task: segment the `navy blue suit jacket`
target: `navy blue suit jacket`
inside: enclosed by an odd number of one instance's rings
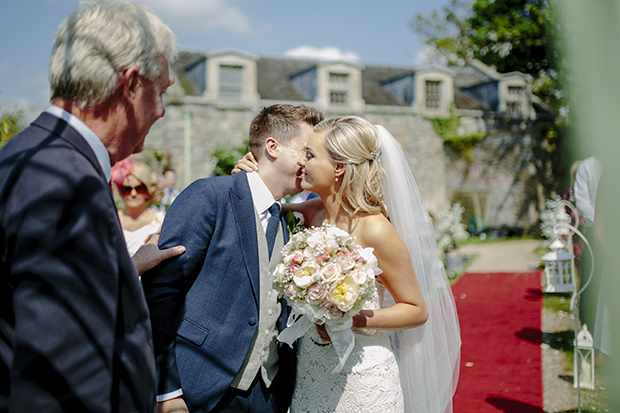
[[[183,244],[187,249],[185,253],[166,262],[143,275],[142,280],[150,309],[154,336],[159,395],[183,388],[183,398],[192,412],[206,412],[212,409],[223,396],[241,367],[258,327],[260,272],[255,215],[252,197],[245,172],[230,176],[201,179],[191,184],[175,200],[167,212],[160,235],[160,249]],[[294,374],[295,354],[280,345],[279,378]],[[280,329],[285,326],[287,314],[280,316]],[[286,378],[288,384],[294,382],[293,375]],[[292,393],[291,388],[284,391]]]
[[[0,411],[29,412],[153,412],[155,405],[155,369],[148,311],[136,270],[128,254],[111,192],[93,152],[84,139],[67,123],[44,112],[32,125],[9,141],[0,151],[0,376]]]

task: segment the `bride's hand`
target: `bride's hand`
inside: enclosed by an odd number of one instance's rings
[[[331,342],[331,339],[329,335],[326,330],[324,325],[315,324],[316,326],[317,331],[319,335],[324,342]]]
[[[241,159],[239,159],[235,167],[231,173],[234,174],[243,171],[249,172],[253,172],[258,171],[258,164],[256,159],[252,153],[248,151],[248,153],[244,155]]]

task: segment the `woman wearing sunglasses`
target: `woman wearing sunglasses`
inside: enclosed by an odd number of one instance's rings
[[[118,211],[120,221],[130,256],[134,255],[138,248],[146,243],[152,235],[159,233],[165,213],[149,207],[149,203],[153,200],[157,188],[156,181],[149,167],[145,163],[134,162],[129,158],[118,163],[114,167],[112,180],[116,185],[124,205],[124,209]]]

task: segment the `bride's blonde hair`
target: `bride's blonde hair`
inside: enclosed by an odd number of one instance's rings
[[[344,208],[351,216],[360,211],[370,213],[381,213],[387,218],[388,214],[381,182],[386,174],[378,161],[380,154],[380,145],[376,127],[364,119],[354,116],[344,116],[326,119],[315,126],[314,131],[324,134],[324,146],[329,156],[333,162],[346,165],[338,195]]]

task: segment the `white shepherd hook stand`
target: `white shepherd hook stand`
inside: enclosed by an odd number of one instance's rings
[[[578,397],[578,412],[581,413],[581,396],[580,392],[581,386],[581,381],[580,364],[584,361],[583,356],[591,355],[590,364],[591,370],[584,375],[584,379],[590,376],[591,383],[584,383],[584,387],[594,388],[594,349],[587,344],[587,337],[583,337],[581,343],[586,344],[584,350],[588,349],[589,351],[582,354],[579,346],[580,342],[579,337],[585,331],[589,335],[587,331],[587,326],[584,325],[584,330],[579,331],[579,314],[577,302],[580,295],[587,287],[591,280],[594,270],[594,256],[590,244],[584,235],[575,227],[564,222],[560,222],[554,226],[554,231],[558,234],[562,233],[558,229],[568,229],[573,233],[568,235],[572,238],[572,234],[577,234],[584,242],[587,247],[592,258],[592,264],[589,276],[585,284],[577,291],[572,296],[570,306],[574,316],[575,324],[574,333],[575,331],[574,348],[575,355],[574,374],[576,381],[576,385]],[[578,358],[582,358],[581,362]]]

